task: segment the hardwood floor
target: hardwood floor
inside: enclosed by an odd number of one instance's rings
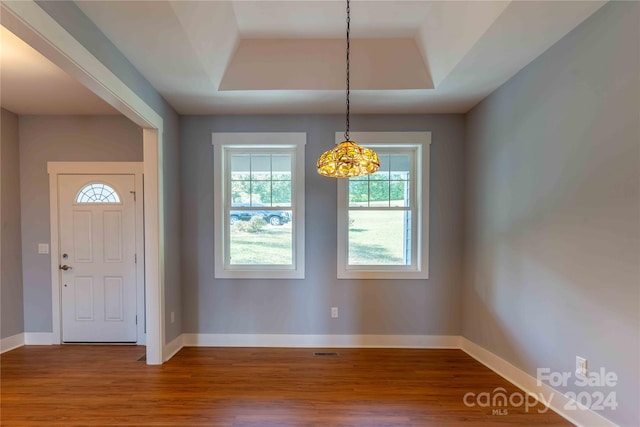
[[[358,349],[317,350],[309,349],[237,348],[185,348],[163,366],[149,366],[138,360],[144,353],[144,347],[126,346],[28,346],[6,353],[0,357],[0,422],[2,426],[365,426],[471,426],[546,425],[563,426],[571,424],[550,410],[541,414],[542,405],[527,409],[523,406],[469,407],[462,402],[466,393],[492,393],[495,388],[504,387],[507,395],[523,392],[459,350]],[[313,351],[336,351],[340,356],[314,356]],[[503,416],[491,413],[500,409],[509,413]],[[468,398],[467,402],[477,402],[476,398]]]

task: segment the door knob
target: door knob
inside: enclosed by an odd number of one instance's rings
[[[67,265],[60,265],[59,268],[61,270],[68,271],[66,270],[71,270],[72,268],[71,266]]]

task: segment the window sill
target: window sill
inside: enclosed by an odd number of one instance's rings
[[[220,271],[216,270],[215,274],[215,278],[224,279],[298,279],[304,279],[305,277],[304,271],[294,270],[252,270],[230,269]]]
[[[425,280],[429,278],[428,271],[417,271],[413,270],[409,271],[402,271],[396,270],[392,271],[379,269],[381,270],[339,270],[337,276],[338,279],[350,279],[373,280],[383,280],[387,279],[402,280]]]

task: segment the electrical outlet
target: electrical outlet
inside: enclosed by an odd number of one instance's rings
[[[588,363],[587,359],[577,356],[576,357],[576,367],[575,372],[577,376],[579,376],[586,377],[588,373]]]
[[[175,319],[175,313],[172,311],[170,314],[170,319],[171,323],[174,323]]]
[[[331,307],[331,318],[338,318],[339,316],[338,311],[338,307]]]

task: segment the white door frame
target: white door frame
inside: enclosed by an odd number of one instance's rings
[[[162,193],[163,183],[163,118],[48,14],[33,0],[1,1],[0,6],[0,23],[40,53],[112,106],[143,129],[144,185],[144,211],[145,233],[144,237],[145,259],[146,332],[146,356],[147,364],[162,364],[165,360],[164,261],[164,202]]]
[[[143,259],[144,248],[143,187],[143,162],[47,162],[47,168],[49,175],[51,242],[50,246],[52,283],[52,321],[53,329],[52,344],[62,344],[62,297],[59,265],[60,259],[60,228],[58,182],[59,175],[134,175],[135,207],[135,252],[140,255],[140,261],[135,264],[136,290],[136,318],[138,319],[136,327],[136,342],[140,345],[145,345],[145,330],[143,317],[145,306],[144,266]]]

